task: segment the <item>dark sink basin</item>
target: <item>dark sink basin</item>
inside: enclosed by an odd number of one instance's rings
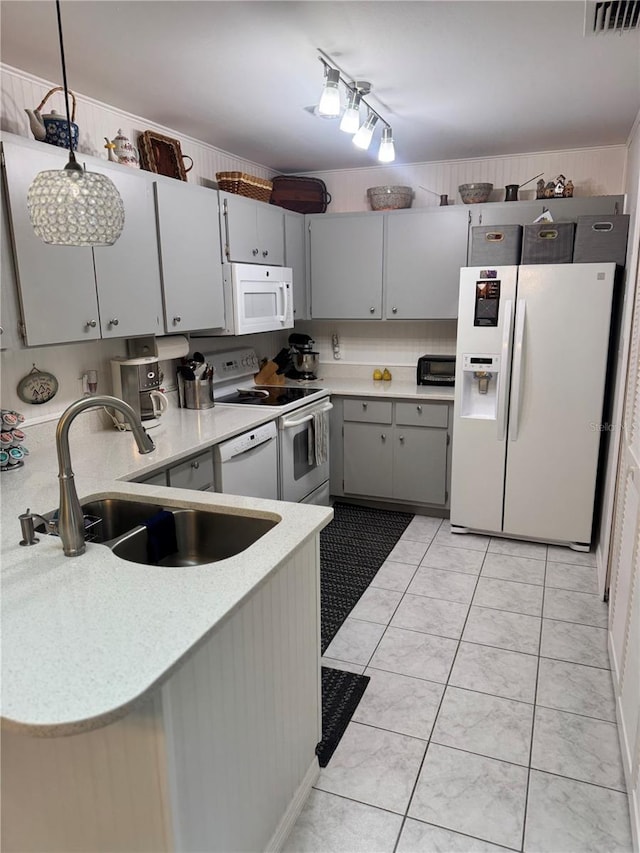
[[[146,527],[136,527],[111,545],[113,553],[123,560],[141,564],[169,567],[180,567],[193,566],[220,561],[239,554],[259,539],[278,523],[276,520],[189,509],[170,510],[174,518],[177,550],[167,554],[159,559],[152,559],[149,554],[148,543],[149,534]]]
[[[106,498],[101,500],[87,502],[81,504],[83,515],[91,517],[87,522],[87,539],[95,542],[104,543],[119,537],[142,524],[156,513],[161,507],[157,505],[144,502],[126,500],[115,498]],[[95,523],[91,523],[91,518],[98,519]]]

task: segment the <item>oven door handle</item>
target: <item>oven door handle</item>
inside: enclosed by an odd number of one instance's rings
[[[283,429],[287,429],[296,427],[308,422],[313,419],[314,414],[328,412],[334,407],[330,402],[324,407],[313,412],[301,418],[289,420],[289,419],[284,418],[281,424]]]

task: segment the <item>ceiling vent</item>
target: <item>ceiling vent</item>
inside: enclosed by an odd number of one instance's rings
[[[640,0],[591,0],[587,0],[585,11],[585,35],[595,35],[607,33],[621,33],[629,31],[638,30],[640,26]]]

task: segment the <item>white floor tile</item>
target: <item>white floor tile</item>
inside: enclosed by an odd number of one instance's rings
[[[616,712],[611,671],[564,661],[541,658],[539,669],[536,703],[542,706],[615,722]]]
[[[599,596],[563,589],[548,588],[545,588],[543,614],[546,618],[578,623],[601,628],[606,628],[608,624],[608,608],[605,602]]]
[[[400,539],[386,558],[391,561],[404,563],[416,566],[420,563],[426,552],[429,543],[425,542],[408,539]]]
[[[536,769],[622,791],[625,787],[616,725],[611,723],[556,710],[536,707],[531,766]]]
[[[404,628],[456,639],[460,637],[469,607],[468,605],[406,593],[402,599],[391,621],[391,627]]]
[[[282,853],[364,853],[392,853],[402,822],[401,816],[318,790],[312,790],[303,810],[282,849]]]
[[[433,541],[443,545],[486,552],[490,540],[489,536],[470,533],[451,533],[451,526],[449,520],[444,520]]]
[[[420,564],[428,567],[476,575],[480,573],[485,553],[481,551],[452,547],[443,545],[434,540]]]
[[[321,665],[330,668],[337,669],[358,674],[363,674],[366,667],[360,664],[355,664],[348,661],[342,661],[325,657],[321,657]]]
[[[469,615],[462,637],[465,641],[532,654],[538,654],[541,619],[537,617],[481,607],[472,606]]]
[[[449,680],[451,685],[514,700],[534,703],[536,688],[537,656],[465,642],[461,642]]]
[[[326,656],[333,659],[348,661],[357,664],[367,664],[385,630],[385,626],[369,622],[347,618],[325,651]]]
[[[474,605],[502,610],[534,616],[542,615],[543,586],[485,577],[480,577],[473,600]]]
[[[522,765],[528,766],[534,710],[532,705],[449,686],[446,691],[432,736],[431,742]]]
[[[524,557],[537,559],[542,561],[546,560],[547,548],[546,544],[528,542],[524,541],[498,537],[492,537],[488,547],[488,552],[500,554]]]
[[[388,627],[370,662],[371,667],[446,684],[458,644],[455,640],[408,630]]]
[[[365,591],[350,613],[351,618],[387,625],[391,619],[402,597],[402,593],[396,591],[381,589],[370,586]]]
[[[372,587],[382,588],[402,592],[406,591],[416,571],[417,567],[413,565],[386,560],[380,568],[371,583]]]
[[[494,843],[520,849],[523,828],[527,778],[528,772],[526,768],[442,746],[430,744],[409,810],[409,816]]]
[[[596,567],[579,566],[563,563],[558,563],[550,562],[548,564],[545,584],[549,587],[563,588],[569,590],[574,590],[585,593],[598,594],[598,588],[597,571]]]
[[[482,568],[482,576],[492,577],[512,581],[543,585],[545,581],[545,563],[540,560],[526,557],[487,552]]]
[[[437,532],[443,522],[443,518],[416,515],[410,523],[404,532],[402,538],[412,539],[430,542]]]
[[[322,790],[402,814],[406,810],[426,747],[425,741],[352,722],[347,728],[327,767],[322,769],[315,787]]]
[[[606,629],[593,627],[569,622],[557,621],[545,618],[543,622],[540,654],[545,657],[573,662],[608,669],[610,668],[608,650],[608,634]]]
[[[469,604],[473,596],[477,581],[475,575],[437,569],[422,565],[415,574],[407,590],[411,594],[427,596],[433,598]]]
[[[532,770],[530,776],[524,851],[531,853],[612,853],[631,853],[632,849],[627,797],[620,792]]]
[[[575,551],[568,547],[549,545],[547,548],[547,561],[566,563],[575,565],[590,566],[594,567],[597,565],[596,560],[595,553]]]
[[[414,819],[408,818],[405,822],[397,849],[397,853],[505,853],[505,848],[496,846],[484,841],[434,826]]]
[[[391,731],[423,739],[429,738],[444,690],[443,685],[415,678],[374,669],[369,667],[364,673],[371,678],[367,688],[352,718],[354,722],[359,722]]]

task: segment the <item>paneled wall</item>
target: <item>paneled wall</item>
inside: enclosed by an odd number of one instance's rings
[[[495,186],[490,201],[504,201],[506,184],[523,184],[532,177],[544,172],[544,180],[549,181],[561,174],[574,182],[574,196],[586,196],[620,194],[624,192],[626,145],[608,147],[521,154],[510,156],[371,167],[345,171],[326,171],[309,173],[323,180],[332,196],[329,212],[361,211],[370,210],[366,194],[367,187],[383,185],[403,185],[412,187],[414,191],[413,207],[439,206],[439,194],[448,194],[450,203],[462,204],[457,188],[461,183],[490,182]],[[520,192],[519,200],[535,199],[535,180]]]

